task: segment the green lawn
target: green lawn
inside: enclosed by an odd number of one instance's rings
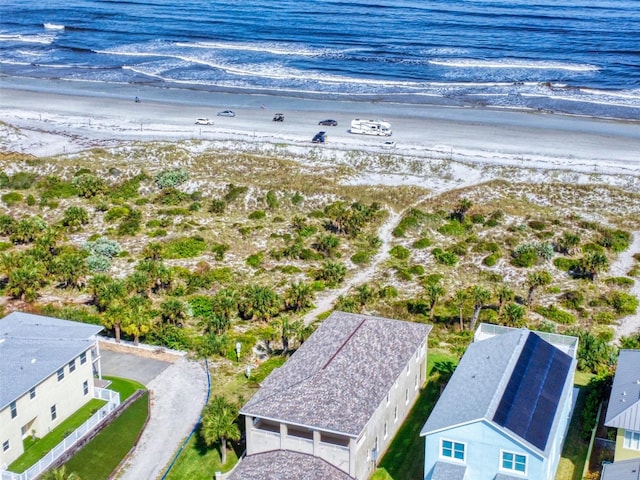
[[[106,480],[133,446],[148,416],[148,394],[146,390],[143,395],[135,401],[116,419],[110,424],[66,463],[66,471],[77,473],[82,479],[101,480]]]
[[[574,411],[561,457],[556,474],[555,480],[581,480],[586,458],[588,447],[588,442],[582,439],[581,434],[582,425],[581,412],[585,402],[585,387],[594,375],[581,372],[576,372],[575,379],[575,385],[581,387]]]
[[[104,376],[103,379],[108,380],[112,383],[106,388],[120,393],[120,401],[123,402],[132,395],[135,391],[140,390],[146,390],[146,387],[142,384],[133,380],[126,379],[122,378]]]
[[[420,396],[400,429],[394,438],[388,450],[380,463],[380,467],[374,474],[373,478],[377,480],[416,480],[424,478],[424,439],[419,435],[422,427],[438,399],[441,386],[448,378],[458,361],[457,357],[445,352],[429,350],[427,368],[429,375],[426,386],[421,390]]]
[[[56,446],[67,436],[86,421],[107,402],[96,398],[91,400],[44,437],[33,440],[29,436],[24,442],[25,452],[10,465],[8,469],[13,472],[18,473],[22,473],[33,465]]]
[[[213,474],[217,471],[225,472],[232,468],[238,460],[235,452],[231,448],[227,452],[227,460],[226,464],[222,465],[220,455],[217,448],[208,448],[196,432],[185,446],[178,459],[167,476],[167,480],[181,480],[185,479],[194,480],[211,480]]]

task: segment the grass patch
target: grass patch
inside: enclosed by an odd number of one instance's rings
[[[117,418],[66,463],[66,472],[74,472],[82,478],[97,480],[106,480],[133,446],[148,416],[148,394],[146,390],[143,395],[135,401]]]
[[[581,480],[586,458],[588,447],[588,442],[584,441],[581,436],[582,424],[582,417],[581,413],[585,405],[585,389],[583,385],[580,390],[569,428],[556,474],[555,480]],[[586,374],[581,374],[579,379],[578,372],[576,372],[576,387],[587,381]]]
[[[195,480],[211,480],[213,474],[217,471],[228,471],[238,460],[236,452],[231,449],[227,450],[227,460],[226,464],[222,464],[218,448],[208,448],[204,442],[198,434],[194,434],[186,445],[181,453],[179,458],[167,476],[167,480],[180,480],[184,479]]]
[[[120,393],[120,401],[123,402],[133,394],[137,390],[141,389],[146,391],[146,387],[142,384],[133,380],[115,377],[103,376],[103,380],[108,380],[112,383],[107,388],[114,391]]]
[[[394,438],[389,448],[380,463],[380,467],[375,473],[373,478],[381,480],[385,479],[404,480],[416,480],[424,478],[424,440],[420,435],[420,430],[434,407],[439,397],[442,384],[447,381],[454,366],[458,363],[458,358],[446,352],[429,350],[427,355],[428,359],[427,364],[428,380],[426,385],[421,391],[419,398]]]
[[[17,473],[21,473],[31,467],[47,453],[50,451],[77,428],[90,418],[96,411],[106,404],[106,400],[92,399],[71,416],[54,429],[44,437],[33,440],[29,437],[24,443],[25,452],[10,465],[8,469],[13,472]]]

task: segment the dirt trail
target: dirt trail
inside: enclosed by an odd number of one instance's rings
[[[609,269],[612,276],[627,276],[627,272],[631,269],[635,262],[633,255],[640,252],[640,230],[633,233],[633,240],[629,248],[619,256]],[[623,336],[627,336],[631,334],[640,332],[640,312],[621,318],[614,328],[614,341],[617,342]],[[634,295],[640,300],[640,283],[636,278],[634,284],[628,292]]]
[[[350,289],[365,282],[369,279],[373,277],[378,267],[388,256],[392,239],[392,233],[394,229],[398,224],[401,218],[402,214],[390,210],[389,216],[381,226],[378,232],[378,236],[382,242],[379,252],[373,258],[370,264],[365,268],[357,272],[354,276],[347,279],[344,285],[337,289],[330,290],[319,296],[316,300],[314,308],[306,314],[303,318],[305,325],[311,324],[318,315],[331,309],[333,305],[339,296],[347,294]]]

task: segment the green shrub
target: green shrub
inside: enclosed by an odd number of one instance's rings
[[[630,232],[619,230],[602,229],[600,238],[598,240],[598,244],[614,252],[619,253],[628,249],[632,240],[632,236]]]
[[[528,222],[528,225],[531,229],[540,231],[545,229],[546,228],[546,224],[542,221],[533,220]]]
[[[216,254],[215,255],[216,260],[220,260],[220,261],[224,259],[224,255],[230,248],[230,246],[226,244],[216,243],[214,243],[211,248],[212,253]]]
[[[452,220],[438,228],[438,232],[444,235],[451,236],[460,236],[465,234],[468,230],[467,226],[455,220]]]
[[[126,216],[130,211],[128,207],[124,206],[117,206],[113,207],[106,212],[103,219],[107,222],[111,222],[122,218]]]
[[[562,257],[558,257],[553,260],[553,265],[560,270],[567,272],[571,272],[576,270],[579,266],[579,260]]]
[[[445,251],[440,248],[434,248],[431,252],[437,262],[444,265],[451,266],[456,265],[458,261],[458,257],[454,253]]]
[[[291,203],[294,205],[298,205],[302,203],[304,199],[304,197],[300,194],[301,193],[296,191],[292,197],[291,198]]]
[[[242,186],[236,186],[232,184],[227,184],[227,191],[224,197],[224,202],[231,203],[238,199],[242,195],[243,195],[248,191],[248,187]]]
[[[358,251],[351,257],[351,261],[355,264],[358,265],[365,264],[369,262],[371,257],[370,253],[366,251]]]
[[[154,201],[155,204],[162,205],[173,206],[178,205],[190,199],[189,195],[179,190],[174,187],[166,187],[159,192]]]
[[[23,197],[20,193],[16,192],[10,192],[5,194],[1,196],[1,198],[4,203],[9,207],[11,207],[18,203],[23,201]]]
[[[106,272],[110,268],[111,264],[111,258],[103,255],[95,254],[90,254],[86,259],[87,266],[91,272],[98,273]]]
[[[608,296],[608,302],[614,309],[619,315],[631,315],[636,313],[639,303],[638,298],[634,295],[629,294],[624,292],[614,292]]]
[[[389,254],[395,258],[402,260],[409,258],[410,254],[410,251],[406,248],[399,245],[397,245],[390,249]]]
[[[218,214],[223,214],[225,211],[227,204],[224,200],[220,199],[214,199],[211,204],[209,208],[209,212],[211,213]]]
[[[271,190],[267,192],[265,200],[267,205],[269,209],[273,210],[278,208],[279,204],[276,193]]]
[[[207,247],[206,241],[201,236],[195,236],[191,237],[186,237],[170,240],[164,244],[164,249],[163,258],[169,259],[192,258],[202,255],[202,253],[206,251]]]
[[[266,216],[266,212],[261,210],[256,210],[258,211],[254,211],[249,214],[248,217],[251,220],[260,220],[265,218]]]
[[[608,285],[622,286],[627,287],[632,287],[635,283],[633,279],[626,277],[610,277],[605,279],[605,283]]]
[[[106,191],[106,186],[103,180],[99,177],[89,174],[84,174],[73,178],[72,182],[79,196],[86,198],[92,198]]]
[[[186,170],[182,169],[176,169],[170,170],[163,171],[157,174],[155,178],[155,184],[159,189],[172,188],[176,187],[186,182],[189,178],[189,174]]]
[[[263,260],[263,253],[259,252],[260,253],[253,254],[246,258],[246,264],[251,267],[256,269],[260,268]]]
[[[90,255],[96,255],[103,256],[110,258],[117,256],[121,252],[121,248],[118,242],[107,238],[98,236],[93,240],[86,241],[82,248],[90,253]]]
[[[612,312],[608,311],[600,311],[593,315],[593,321],[598,324],[605,325],[610,325],[614,323],[615,319],[615,317]]]
[[[119,236],[130,236],[134,235],[139,232],[141,226],[142,212],[139,210],[130,210],[127,215],[123,218],[118,226],[117,232]]]
[[[432,245],[432,244],[431,240],[425,237],[419,239],[412,244],[412,247],[418,249],[423,249],[428,247]]]
[[[564,306],[571,309],[576,310],[580,309],[584,303],[584,296],[582,292],[577,290],[571,290],[573,291],[568,291],[564,293],[561,297],[561,301]]]
[[[37,174],[26,172],[18,172],[10,177],[5,176],[1,182],[0,180],[0,187],[5,188],[19,190],[26,190],[32,187],[35,182],[37,178]]]
[[[474,224],[479,224],[481,225],[485,223],[485,218],[483,215],[479,214],[472,214],[470,217],[471,222]]]
[[[575,323],[575,316],[570,313],[563,310],[559,309],[554,305],[547,306],[549,307],[539,306],[535,307],[534,310],[537,313],[548,319],[558,323],[566,325],[570,325]]]
[[[87,211],[85,208],[78,206],[70,206],[65,210],[64,215],[61,221],[62,225],[73,229],[77,229],[89,222],[89,216]]]
[[[604,247],[595,243],[587,243],[582,246],[582,252],[585,253],[596,253],[603,254],[606,252],[605,251]]]
[[[424,275],[425,271],[424,267],[422,265],[416,264],[412,265],[408,268],[408,272],[412,274],[413,275],[417,275],[419,276]]]
[[[147,236],[151,238],[155,238],[167,236],[168,233],[167,230],[159,228],[147,233]]]
[[[486,256],[482,261],[482,263],[486,266],[491,267],[495,266],[499,258],[500,258],[499,255],[493,254]]]

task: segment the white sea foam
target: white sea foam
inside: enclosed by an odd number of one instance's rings
[[[180,47],[195,48],[229,51],[242,51],[261,52],[284,56],[295,56],[318,57],[332,52],[328,49],[322,49],[312,48],[294,44],[276,43],[262,43],[258,44],[242,43],[218,42],[197,42],[193,43],[181,42],[176,42],[175,45]]]
[[[64,30],[65,28],[65,26],[63,25],[51,23],[44,23],[43,26],[45,29],[54,30]]]
[[[0,41],[11,42],[35,43],[42,44],[50,44],[54,41],[55,37],[52,35],[32,35],[10,34],[0,34]]]
[[[457,59],[433,59],[428,61],[430,64],[449,67],[466,68],[484,68],[503,69],[510,68],[540,70],[561,70],[581,72],[595,71],[599,71],[599,67],[587,64],[573,64],[550,61],[536,61],[513,59],[506,59],[484,60],[468,58],[459,58]]]

